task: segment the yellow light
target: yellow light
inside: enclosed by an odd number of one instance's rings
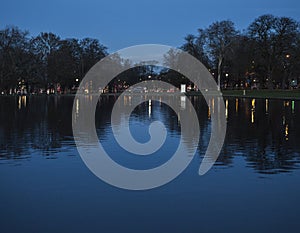
[[[286,140],[288,140],[289,130],[288,123],[285,128],[285,134]]]
[[[236,112],[238,112],[239,101],[237,97],[236,100]]]
[[[128,97],[124,95],[123,102],[125,107],[126,106],[127,106],[128,101]]]
[[[255,111],[255,101],[256,103],[255,99],[252,99],[251,106],[252,106],[251,113],[251,123],[254,123],[255,121],[255,113],[254,115]]]
[[[252,109],[255,109],[255,99],[252,99]]]
[[[22,102],[24,107],[26,108],[26,104],[27,96],[22,96]]]
[[[284,106],[288,107],[289,105],[289,101],[285,101],[284,104]]]
[[[18,101],[18,109],[21,109],[21,96],[19,96]]]
[[[212,112],[214,115],[214,104],[215,106],[214,97],[212,100]]]
[[[226,120],[228,117],[228,100],[226,100],[225,105],[225,110]]]

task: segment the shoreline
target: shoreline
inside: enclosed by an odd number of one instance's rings
[[[273,99],[292,100],[300,100],[300,91],[299,89],[293,90],[268,90],[265,89],[261,90],[246,90],[245,96],[243,93],[243,90],[228,90],[222,91],[223,95],[223,97],[227,97],[244,98],[248,98],[267,99]]]
[[[222,92],[222,96],[224,97],[235,98],[246,98],[267,99],[271,99],[294,100],[300,100],[300,90],[298,89],[296,90],[246,90],[245,94],[244,96],[243,90],[223,90]],[[66,96],[75,97],[76,93],[72,94],[51,94],[50,95],[44,94],[33,94],[19,95],[15,94],[11,95],[0,95],[0,99],[2,97],[10,97],[27,96],[46,97],[44,96],[53,97]],[[202,96],[201,92],[192,91],[194,92],[178,93],[163,93],[163,95],[172,96],[178,96],[182,95],[191,96]],[[145,95],[143,94],[150,95],[158,95],[162,93],[132,93],[127,95]],[[102,96],[119,96],[123,93],[103,93]],[[213,93],[206,93],[209,95],[214,95],[215,93],[211,92]],[[90,94],[93,96],[97,96],[99,94]],[[82,96],[90,96],[88,95],[82,94],[84,95]]]

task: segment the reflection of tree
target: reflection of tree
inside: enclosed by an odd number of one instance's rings
[[[70,140],[72,135],[71,122],[71,111],[73,98],[67,97],[56,97],[26,97],[26,105],[23,103],[19,106],[19,97],[5,97],[1,99],[0,112],[0,136],[1,140],[0,147],[0,157],[16,158],[20,156],[30,156],[32,149],[39,150],[44,153],[50,150],[54,150],[62,147],[63,142]]]
[[[296,133],[300,131],[298,102],[275,100],[267,101],[263,99],[254,102],[250,99],[228,99],[228,120],[227,135],[222,152],[217,161],[217,165],[228,166],[234,163],[234,157],[243,155],[249,167],[260,173],[276,173],[290,171],[298,167],[300,150],[300,136]],[[44,154],[52,155],[69,146],[74,147],[72,135],[71,118],[73,102],[73,98],[60,96],[32,97],[2,97],[0,107],[0,158],[16,159],[30,157],[33,151]],[[165,125],[169,133],[175,135],[186,135],[185,130],[193,130],[193,124],[189,124],[190,128],[182,130],[180,118],[170,107],[158,101],[153,101],[151,114],[150,118],[148,101],[140,105],[132,113],[133,120],[141,121],[147,124],[155,120],[161,120]],[[198,147],[200,156],[204,156],[210,137],[211,124],[208,112],[216,110],[217,104],[210,99],[210,111],[203,97],[199,96],[190,96],[189,98],[193,105],[198,116],[201,134]],[[96,110],[96,125],[98,136],[103,139],[111,133],[109,129],[111,122],[111,112],[117,97],[113,96],[101,96]],[[130,96],[124,96],[124,105],[130,104]],[[84,101],[91,101],[87,95]],[[168,98],[177,98],[172,95]]]
[[[255,120],[252,124],[251,111],[248,111],[252,108],[250,99],[239,100],[238,112],[236,109],[236,99],[230,99],[228,109],[229,115],[226,141],[224,147],[224,152],[226,156],[231,156],[237,154],[244,155],[249,166],[261,173],[274,173],[287,171],[296,168],[300,150],[299,143],[299,135],[295,132],[299,132],[299,126],[295,124],[296,116],[291,114],[291,104],[288,106],[284,106],[284,101],[278,100],[272,100],[268,101],[264,100],[256,100],[254,114]],[[289,132],[287,130],[287,126],[294,129]]]
[[[255,120],[252,124],[251,113],[253,101],[250,99],[228,99],[228,120],[227,135],[223,150],[217,161],[217,165],[226,166],[232,164],[235,156],[244,156],[249,166],[261,173],[273,173],[287,171],[296,168],[299,157],[300,148],[298,144],[300,136],[295,133],[300,131],[300,127],[297,123],[297,109],[294,110],[294,116],[291,112],[291,103],[280,101],[275,101],[255,100],[254,113]],[[190,127],[182,131],[181,127],[180,116],[164,104],[157,101],[152,101],[152,114],[149,119],[148,102],[141,104],[133,111],[132,115],[135,119],[146,123],[150,123],[154,120],[161,120],[165,125],[171,134],[183,134],[183,138],[187,135],[184,131],[194,131],[193,124],[188,124]],[[198,117],[200,128],[199,152],[201,156],[205,154],[210,137],[211,124],[208,114],[208,106],[202,96],[191,96],[189,98],[194,107]],[[106,129],[110,124],[112,108],[116,100],[116,96],[103,96],[98,103],[98,110],[96,113],[96,124],[99,136],[104,137],[108,131]],[[210,111],[217,111],[217,100],[210,99]],[[123,101],[124,105],[130,104],[130,96],[125,96]],[[289,134],[287,137],[286,126],[289,126]],[[166,98],[178,98],[173,95]],[[191,139],[186,138],[186,143]],[[183,110],[189,112],[189,109]]]

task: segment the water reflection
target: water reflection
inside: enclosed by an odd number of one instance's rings
[[[298,143],[300,130],[299,125],[299,109],[292,109],[291,105],[284,101],[277,100],[251,99],[241,99],[239,115],[229,114],[230,118],[228,122],[227,135],[226,142],[224,146],[224,154],[221,155],[229,158],[223,164],[232,164],[232,155],[238,154],[245,157],[249,167],[253,168],[260,173],[267,173],[271,174],[289,171],[298,168],[300,147]],[[251,114],[249,115],[249,109]]]
[[[271,174],[290,171],[299,167],[300,142],[300,111],[298,101],[288,101],[261,99],[242,99],[230,98],[225,100],[227,123],[228,121],[227,135],[223,149],[216,165],[226,167],[235,166],[235,157],[243,157],[248,167],[257,172]],[[36,96],[19,96],[15,97],[1,97],[0,102],[0,161],[29,159],[35,154],[58,157],[61,155],[61,151],[70,151],[74,149],[74,144],[72,136],[71,115],[73,103],[73,97],[53,96],[48,97]],[[158,99],[157,101],[148,101],[136,108],[131,117],[131,124],[150,124],[153,120],[158,119],[164,122],[171,137],[177,138],[182,134],[186,133],[180,129],[181,122],[180,115],[169,108]],[[201,131],[198,149],[198,154],[201,158],[205,153],[210,138],[211,124],[211,113],[217,110],[218,105],[215,99],[209,99],[208,106],[202,96],[192,96],[190,97],[180,97],[179,101],[182,111],[191,111],[187,107],[185,98],[189,98],[194,106],[198,116]],[[111,121],[110,115],[117,96],[104,96],[99,99],[96,114],[96,126],[99,137],[109,143],[112,136],[110,128]],[[94,100],[92,96],[87,96],[82,100],[75,100],[76,113],[80,113],[81,101],[89,102]],[[124,96],[122,103],[126,106],[132,104],[132,96]],[[170,140],[168,149],[176,147],[177,140]],[[138,131],[135,136],[147,139],[143,132]],[[191,128],[185,130],[194,131],[191,123]]]
[[[24,107],[25,108],[26,108],[26,104],[27,96],[19,96],[18,99],[18,109],[20,109]]]
[[[39,152],[42,154],[52,156],[58,152],[57,148],[62,148],[66,149],[69,145],[72,145],[72,134],[70,120],[70,113],[72,106],[72,99],[57,97],[36,97],[19,96],[15,97],[1,97],[0,102],[0,158],[11,159],[20,159],[30,157],[33,152]]]

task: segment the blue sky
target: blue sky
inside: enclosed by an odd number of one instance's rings
[[[129,46],[146,43],[155,43],[164,44],[172,46],[180,46],[183,42],[185,35],[189,33],[196,34],[198,28],[206,27],[213,22],[218,20],[229,19],[235,22],[237,29],[244,29],[257,17],[263,14],[270,13],[279,16],[288,16],[300,21],[300,0],[253,0],[249,1],[237,0],[220,1],[214,0],[203,1],[201,0],[184,0],[180,1],[176,0],[153,0],[149,1],[135,0],[124,1],[108,0],[80,0],[76,1],[66,0],[50,0],[46,1],[30,0],[12,0],[0,3],[0,28],[4,28],[7,25],[14,25],[30,31],[33,36],[41,32],[46,32],[50,31],[59,35],[63,38],[68,38],[73,37],[77,38],[90,37],[97,38],[102,43],[108,47],[110,52]]]

